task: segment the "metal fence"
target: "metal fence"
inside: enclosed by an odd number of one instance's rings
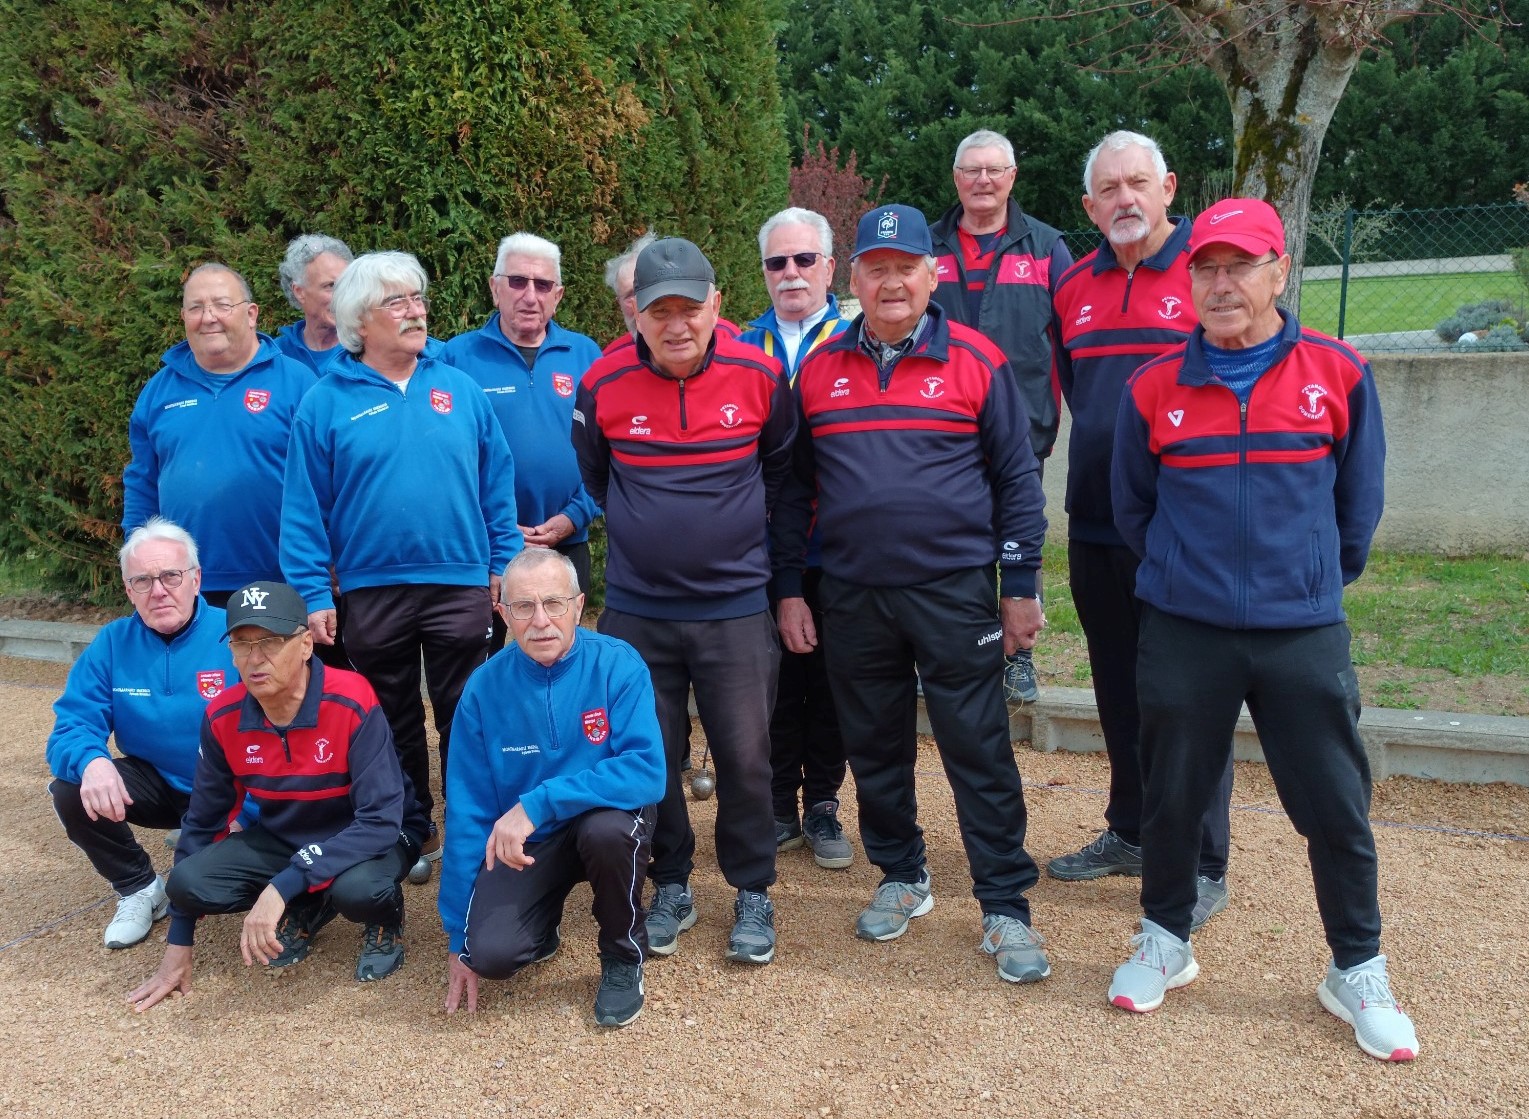
[[[1312,211],[1301,293],[1301,319],[1305,325],[1342,337],[1365,352],[1428,351],[1529,351],[1529,205],[1511,204],[1426,210],[1333,208]],[[1076,258],[1096,248],[1100,233],[1091,228],[1063,234]]]

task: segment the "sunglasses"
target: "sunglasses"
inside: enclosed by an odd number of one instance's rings
[[[816,252],[802,252],[793,254],[768,257],[763,259],[763,265],[766,270],[772,272],[779,272],[784,270],[788,259],[794,262],[799,269],[807,269],[814,265],[824,254]]]
[[[537,294],[548,294],[557,286],[557,282],[549,279],[528,277],[523,275],[497,274],[512,291],[524,291],[528,285],[533,285]]]

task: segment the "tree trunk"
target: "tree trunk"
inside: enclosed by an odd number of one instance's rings
[[[1170,0],[1172,7],[1204,51],[1204,61],[1225,84],[1232,111],[1235,146],[1233,188],[1235,194],[1265,199],[1281,213],[1294,266],[1281,304],[1299,314],[1300,286],[1312,186],[1326,130],[1365,47],[1377,41],[1384,26],[1413,15],[1421,3],[1330,3],[1323,0],[1268,0],[1233,4],[1212,0]]]

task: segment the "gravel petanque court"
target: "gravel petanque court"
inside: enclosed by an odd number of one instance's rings
[[[351,979],[361,932],[339,920],[323,931],[310,958],[282,976],[245,968],[238,954],[238,917],[210,918],[200,926],[193,994],[136,1016],[122,997],[158,965],[166,925],[136,948],[110,952],[100,941],[113,901],[82,855],[68,844],[47,800],[44,746],[65,667],[0,657],[0,704],[9,732],[0,744],[0,823],[10,856],[0,883],[1,1115],[58,1117],[375,1116],[789,1116],[883,1119],[906,1116],[1239,1116],[1467,1117],[1529,1114],[1529,788],[1445,785],[1401,778],[1377,785],[1374,806],[1392,986],[1417,1025],[1422,1052],[1412,1065],[1384,1065],[1359,1052],[1349,1028],[1322,1010],[1313,993],[1327,963],[1302,844],[1282,816],[1263,767],[1239,763],[1233,813],[1232,905],[1194,939],[1203,974],[1147,1017],[1109,1008],[1103,993],[1138,924],[1135,880],[1066,884],[1043,878],[1031,895],[1037,927],[1047,936],[1054,975],[1035,987],[1006,986],[977,947],[980,929],[948,792],[932,742],[923,743],[919,790],[937,904],[899,940],[877,945],[854,939],[852,923],[879,880],[859,849],[848,871],[820,870],[804,848],[782,855],[775,889],[780,947],[774,964],[750,969],[721,959],[733,901],[714,864],[710,834],[716,799],[690,805],[700,839],[693,885],[701,918],[673,957],[648,963],[643,1016],[620,1031],[596,1028],[590,1010],[598,975],[587,887],[571,896],[559,955],[505,984],[486,983],[479,1014],[444,1015],[446,945],[434,907],[435,883],[408,888],[408,960],[395,978],[364,987]],[[1083,843],[1100,825],[1108,769],[1103,755],[1043,754],[1019,749],[1031,816],[1028,846],[1039,862]],[[166,870],[171,854],[153,833],[147,846]],[[843,811],[854,838],[853,801]]]

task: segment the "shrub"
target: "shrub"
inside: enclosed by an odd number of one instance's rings
[[[1505,321],[1516,322],[1514,305],[1510,302],[1501,300],[1490,300],[1460,307],[1454,315],[1438,324],[1435,332],[1445,342],[1456,343],[1464,333],[1484,330]]]

